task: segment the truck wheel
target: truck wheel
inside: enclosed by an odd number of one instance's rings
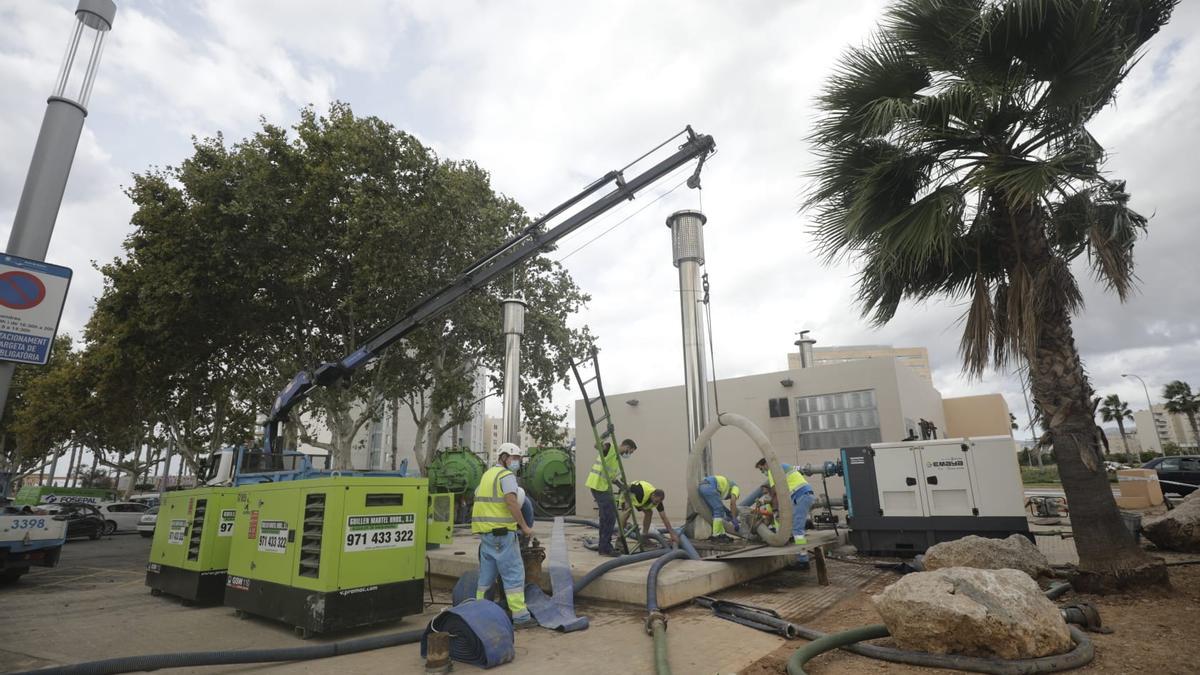
[[[18,568],[10,568],[0,571],[0,584],[8,584],[15,583],[24,574],[29,571],[29,567],[20,567]]]

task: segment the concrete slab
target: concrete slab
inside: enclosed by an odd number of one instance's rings
[[[789,556],[798,553],[794,548],[784,547],[774,556],[740,558],[727,561],[705,561],[676,560],[665,566],[659,577],[658,598],[661,607],[669,607],[764,576],[785,567]],[[646,561],[612,570],[586,587],[578,596],[585,598],[643,606],[646,599],[646,578],[653,561]],[[441,581],[451,583],[465,573],[477,568],[477,538],[464,530],[458,530],[452,544],[426,551],[430,574]],[[586,526],[568,524],[565,529],[573,578],[578,580],[602,563],[611,560],[583,547],[583,536],[595,538],[595,529]],[[552,523],[539,521],[534,527],[537,538],[548,544]],[[837,540],[831,533],[814,532],[813,545]],[[548,589],[548,579],[542,579],[539,584]]]

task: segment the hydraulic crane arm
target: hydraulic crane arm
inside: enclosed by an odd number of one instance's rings
[[[278,437],[280,423],[287,419],[290,411],[318,386],[327,386],[345,381],[353,371],[364,365],[384,350],[448,308],[471,292],[482,287],[536,255],[564,236],[593,220],[690,161],[698,159],[697,170],[688,181],[688,187],[699,186],[698,175],[705,159],[716,150],[712,136],[695,133],[689,125],[685,131],[687,139],[674,153],[633,178],[625,179],[623,170],[610,172],[532,223],[514,237],[474,262],[447,285],[425,297],[407,310],[398,321],[371,337],[358,349],[336,362],[326,362],[311,371],[300,371],[275,400],[264,428],[264,452],[280,452]],[[549,230],[541,231],[547,222],[594,195],[611,183],[615,188],[577,211]]]

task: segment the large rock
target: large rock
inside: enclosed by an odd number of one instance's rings
[[[1143,534],[1158,547],[1167,550],[1186,552],[1200,552],[1200,489],[1192,493],[1172,510],[1161,516],[1154,516],[1143,519],[1142,524]]]
[[[1006,539],[987,538],[974,535],[969,535],[958,540],[936,544],[924,553],[924,566],[927,571],[955,567],[968,567],[980,569],[1014,569],[1022,571],[1035,579],[1041,575],[1050,576],[1051,570],[1047,557],[1023,535],[1014,534]]]
[[[941,654],[957,654],[1008,659],[1032,658],[1067,652],[1073,645],[1069,631],[1055,604],[1046,598],[1036,582],[1026,573],[1012,569],[988,570],[959,567],[905,575],[872,599],[898,646],[905,649]]]

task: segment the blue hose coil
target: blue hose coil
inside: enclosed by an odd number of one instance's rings
[[[421,639],[421,657],[426,657],[428,636],[432,631],[450,633],[450,656],[452,660],[470,664],[486,669],[512,661],[515,655],[513,626],[505,611],[493,602],[470,600],[457,606],[448,608],[437,615],[426,628]]]

